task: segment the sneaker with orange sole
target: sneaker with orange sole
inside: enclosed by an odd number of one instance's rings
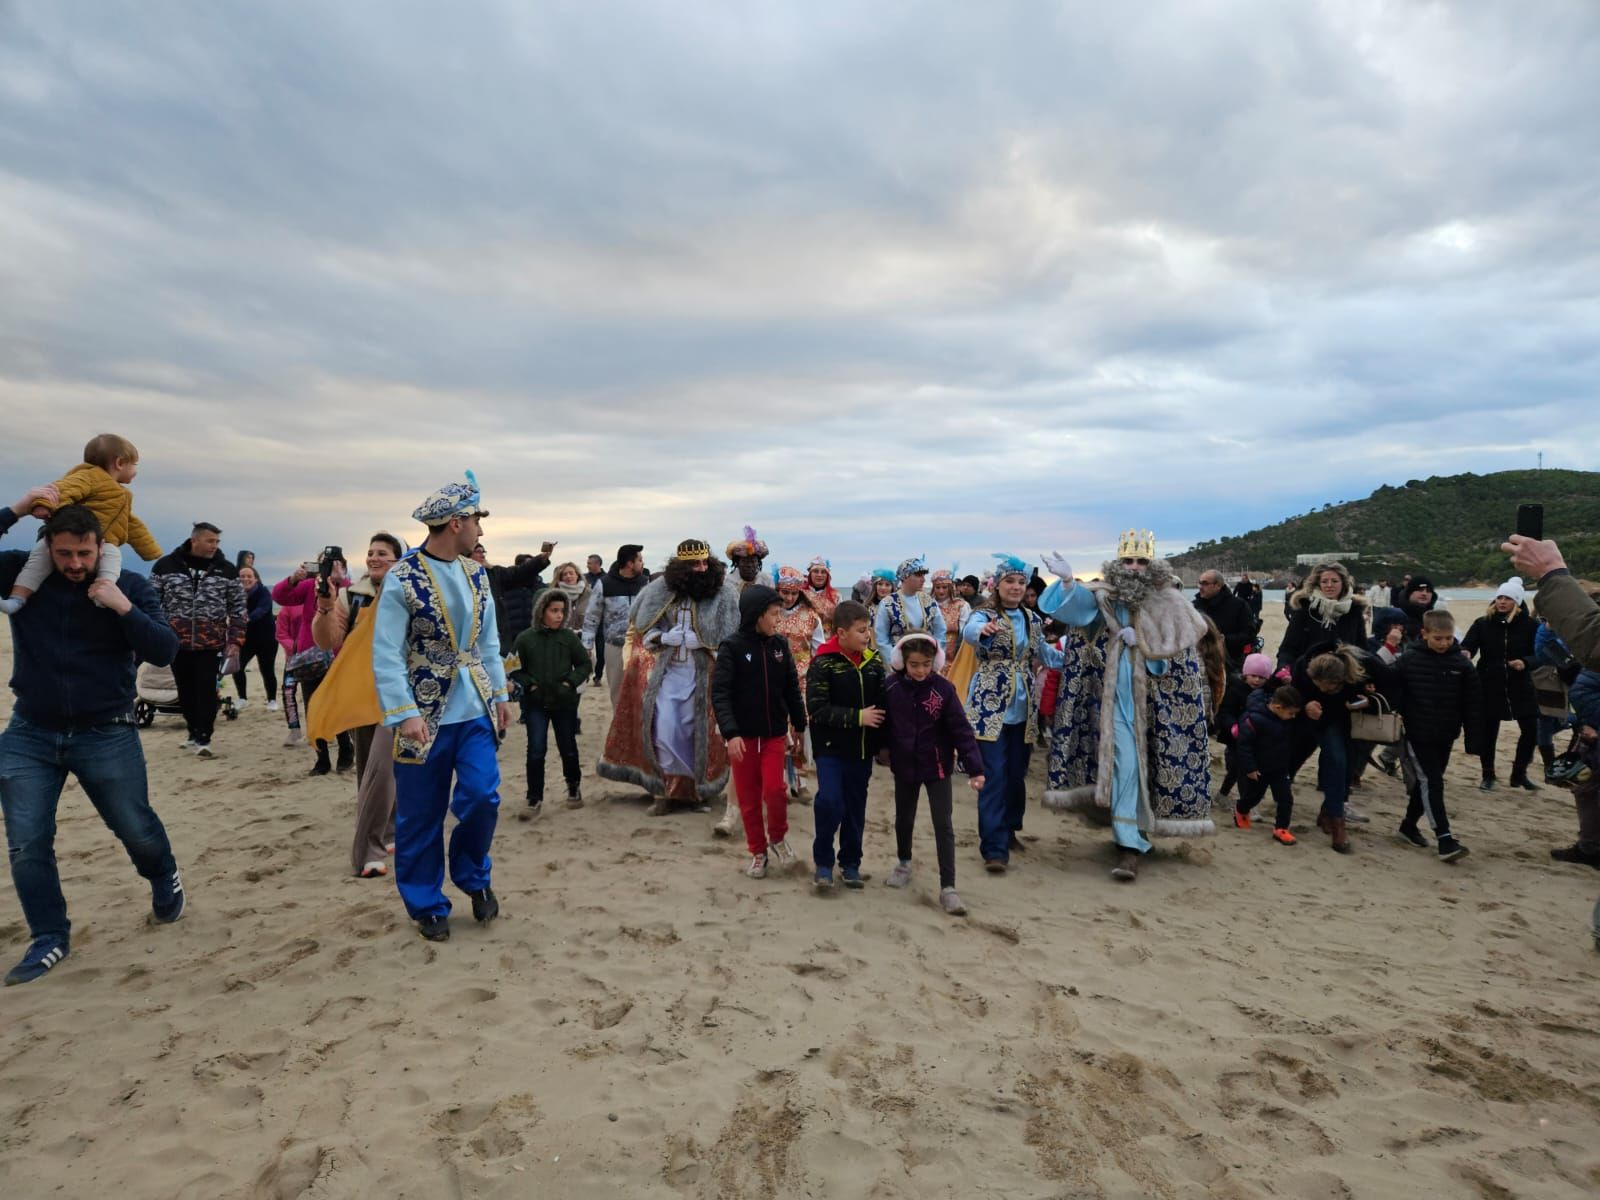
[[[1272,833],[1273,839],[1282,844],[1288,846],[1295,845],[1297,840],[1292,833],[1287,828],[1275,828]]]
[[[1247,830],[1251,828],[1251,820],[1248,814],[1235,809],[1233,816],[1233,823],[1238,828]]]

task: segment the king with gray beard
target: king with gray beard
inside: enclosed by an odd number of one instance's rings
[[[1081,812],[1111,826],[1117,855],[1113,878],[1132,882],[1154,835],[1197,837],[1212,834],[1206,672],[1197,650],[1206,623],[1183,596],[1168,565],[1155,557],[1154,537],[1147,531],[1128,531],[1119,542],[1117,557],[1103,565],[1101,581],[1080,582],[1060,555],[1046,555],[1045,567],[1061,578],[1039,598],[1040,612],[1068,626],[1061,685],[1051,731],[1046,806]]]

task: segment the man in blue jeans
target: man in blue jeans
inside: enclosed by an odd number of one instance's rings
[[[29,605],[10,619],[15,659],[11,685],[16,698],[12,717],[0,740],[0,792],[12,879],[33,939],[22,959],[5,977],[5,985],[31,982],[58,965],[69,954],[70,924],[53,851],[57,809],[65,779],[71,773],[151,887],[154,922],[175,922],[184,910],[184,894],[166,830],[149,803],[144,756],[133,718],[136,661],[170,665],[179,643],[149,582],[126,570],[115,583],[96,580],[103,532],[96,518],[84,507],[72,505],[58,509],[43,525],[54,568]],[[41,500],[58,501],[43,487],[0,512],[0,535]],[[27,558],[25,552],[0,552],[0,594],[7,593]]]

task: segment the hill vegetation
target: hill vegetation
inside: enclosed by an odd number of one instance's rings
[[[1352,568],[1361,580],[1425,573],[1440,586],[1502,580],[1508,573],[1507,559],[1498,547],[1514,529],[1518,504],[1543,503],[1545,536],[1556,538],[1575,575],[1600,577],[1600,473],[1554,469],[1437,476],[1379,488],[1365,499],[1324,507],[1243,535],[1200,543],[1170,561],[1180,568],[1207,568],[1279,577],[1294,574],[1296,556],[1326,552],[1361,556]]]

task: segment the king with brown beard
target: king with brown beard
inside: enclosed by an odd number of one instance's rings
[[[665,815],[676,801],[703,810],[726,789],[728,770],[726,751],[710,709],[710,676],[718,647],[739,625],[737,593],[727,581],[725,565],[712,557],[708,543],[692,538],[681,543],[662,576],[642,589],[631,607],[627,644],[628,661],[598,771],[603,778],[639,786],[651,795],[653,815]]]

